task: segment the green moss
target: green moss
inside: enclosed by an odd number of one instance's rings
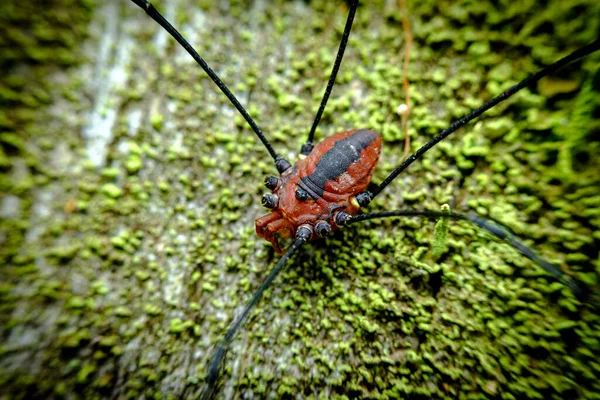
[[[164,116],[160,113],[156,113],[151,115],[150,120],[152,127],[158,131],[162,130],[162,125],[164,120]]]
[[[438,257],[447,251],[447,245],[446,243],[448,234],[449,224],[449,218],[445,217],[442,217],[436,222],[434,232],[434,237],[432,245],[432,254],[436,257]],[[450,214],[450,208],[447,204],[441,205],[441,212],[445,214]]]
[[[85,300],[78,296],[74,296],[69,299],[69,300],[67,304],[67,307],[73,309],[79,309],[83,308],[87,305],[86,304]]]
[[[23,55],[28,67],[9,71],[0,87],[2,136],[0,159],[2,190],[20,198],[20,218],[0,222],[8,240],[0,251],[8,276],[0,291],[5,337],[43,325],[46,340],[30,350],[6,345],[0,353],[5,366],[20,358],[33,359],[40,371],[2,371],[1,386],[14,398],[25,392],[37,397],[68,396],[197,397],[206,373],[205,366],[215,344],[278,258],[267,245],[255,237],[253,220],[264,214],[259,202],[264,175],[274,172],[272,163],[248,127],[196,64],[173,60],[174,43],[159,49],[155,25],[137,7],[116,7],[120,27],[131,17],[143,22],[138,29],[119,31],[124,40],[111,46],[107,69],[118,64],[121,46],[130,42],[124,87],[111,88],[109,69],[100,71],[109,95],[104,116],[115,110],[117,117],[104,170],[85,161],[84,134],[96,94],[78,71],[61,64],[57,88],[51,65],[75,60],[103,69],[95,56],[65,54],[52,48],[98,48],[99,38],[80,42],[89,24],[80,22],[82,2],[56,3],[44,13],[28,13],[27,5],[2,4],[1,18],[9,18],[7,64]],[[258,397],[307,393],[334,398],[478,398],[592,398],[598,391],[598,316],[519,254],[462,221],[447,224],[412,218],[367,222],[305,246],[266,293],[226,357],[222,392]],[[445,202],[458,211],[475,211],[501,221],[541,255],[593,286],[598,283],[598,149],[593,139],[598,95],[594,59],[590,58],[539,86],[519,95],[444,141],[404,172],[368,209],[435,209]],[[456,119],[544,64],[597,36],[597,4],[585,0],[573,9],[554,1],[547,6],[516,4],[499,9],[486,3],[408,4],[415,39],[409,72],[412,104],[409,127],[413,151]],[[200,19],[211,41],[190,40],[239,98],[282,156],[300,148],[318,105],[344,23],[344,2],[313,2],[305,7],[277,2],[263,11],[233,0],[225,13],[206,2],[200,5],[176,5],[172,22],[186,33]],[[379,129],[385,141],[374,181],[379,183],[400,161],[404,143],[396,108],[404,102],[401,63],[404,45],[400,12],[392,3],[371,2],[360,7],[336,87],[317,131],[317,138],[356,126]],[[101,8],[90,26],[104,26],[105,8]],[[35,29],[14,28],[34,24],[28,14],[48,23]],[[133,130],[136,112],[148,119]],[[39,84],[42,75],[53,84]],[[121,384],[114,376],[128,376]]]
[[[110,183],[107,183],[102,186],[100,190],[104,194],[108,197],[113,199],[118,198],[122,195],[123,192],[121,188],[120,188],[114,184]]]
[[[115,168],[105,168],[101,171],[101,175],[104,177],[111,179],[116,178],[119,174],[120,173],[119,169]]]
[[[186,328],[186,324],[180,319],[176,318],[171,320],[170,325],[169,332],[174,334],[178,334],[183,332]]]
[[[132,154],[127,161],[126,166],[127,171],[131,174],[134,174],[138,172],[141,168],[143,164],[143,163],[140,157],[134,154]]]
[[[62,262],[68,261],[74,258],[78,253],[81,249],[81,244],[77,243],[73,243],[75,244],[65,246],[57,247],[53,248],[48,251],[48,255],[57,259]]]
[[[133,314],[133,312],[127,307],[123,306],[119,306],[114,310],[114,314],[120,317],[124,318],[128,318],[132,316]]]

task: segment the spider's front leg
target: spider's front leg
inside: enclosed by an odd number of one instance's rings
[[[275,211],[255,220],[256,232],[258,237],[263,238],[271,243],[277,253],[281,255],[284,253],[281,249],[277,239],[276,234],[280,235],[284,238],[288,238],[292,236],[294,231],[293,227],[288,220],[284,218],[280,211]]]

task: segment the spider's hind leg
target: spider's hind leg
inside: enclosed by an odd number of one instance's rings
[[[371,219],[391,217],[423,217],[431,219],[446,218],[468,221],[491,234],[497,238],[506,241],[510,246],[545,270],[546,272],[569,288],[578,299],[597,307],[596,301],[592,299],[590,289],[581,282],[568,275],[558,267],[554,265],[539,255],[532,249],[527,246],[506,227],[499,222],[481,217],[476,214],[471,212],[467,213],[431,211],[425,210],[395,210],[364,214],[353,216],[345,223],[348,224]]]

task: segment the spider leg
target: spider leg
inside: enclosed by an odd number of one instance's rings
[[[296,234],[294,243],[281,258],[262,284],[261,284],[245,307],[241,314],[236,318],[226,332],[223,338],[215,349],[208,366],[206,381],[200,396],[202,400],[212,399],[216,392],[219,381],[224,358],[231,342],[251,311],[256,305],[264,292],[271,284],[284,267],[285,267],[292,256],[311,236],[311,232],[305,229],[299,228]]]
[[[159,13],[149,1],[145,0],[130,0],[135,4],[145,11],[147,15],[155,21],[167,31],[189,54],[205,72],[242,116],[255,133],[273,159],[275,163],[277,170],[281,173],[291,167],[290,163],[285,159],[278,155],[262,131],[246,110],[230,90],[214,71],[210,68],[206,62],[180,33],[163,15]]]
[[[309,154],[313,148],[314,135],[317,127],[330,95],[343,58],[344,53],[350,33],[358,4],[358,0],[352,0],[350,3],[350,8],[347,20],[339,47],[335,62],[330,75],[327,86],[306,142],[301,148],[301,154],[305,156]]]
[[[291,237],[293,233],[293,228],[289,222],[283,216],[280,211],[275,211],[255,220],[257,237],[263,238],[271,243],[278,254],[282,255],[285,252],[280,248],[276,234],[278,234],[285,238]]]
[[[381,184],[371,192],[367,191],[357,195],[357,200],[362,207],[367,205],[380,193],[403,171],[430,149],[445,138],[460,128],[481,115],[501,102],[507,99],[524,88],[530,86],[546,76],[564,67],[570,63],[594,52],[600,50],[600,38],[577,50],[546,67],[534,74],[527,77],[517,84],[509,88],[483,105],[464,116],[430,140],[409,157],[402,162],[397,168],[388,175]]]
[[[465,213],[453,212],[449,213],[436,211],[407,209],[405,210],[399,210],[378,212],[352,216],[345,220],[345,225],[362,221],[373,219],[391,217],[423,217],[431,219],[446,218],[468,221],[499,239],[506,241],[510,246],[545,270],[546,272],[569,288],[578,299],[582,301],[590,302],[590,290],[584,284],[569,276],[558,267],[545,259],[539,255],[532,249],[526,245],[507,227],[501,223],[492,219],[488,219],[481,217],[473,212]]]

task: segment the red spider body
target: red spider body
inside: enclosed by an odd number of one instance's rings
[[[283,172],[278,179],[273,178],[272,194],[276,196],[272,207],[274,211],[256,220],[256,231],[258,236],[272,243],[278,253],[282,253],[277,240],[276,234],[285,238],[294,236],[298,227],[305,225],[316,229],[318,235],[312,235],[311,240],[340,228],[335,222],[335,214],[341,211],[354,216],[360,208],[353,196],[365,191],[372,177],[373,171],[378,161],[382,142],[378,133],[370,130],[353,130],[335,134],[318,143],[307,157],[298,161],[296,165]],[[327,222],[328,228],[321,221]]]

